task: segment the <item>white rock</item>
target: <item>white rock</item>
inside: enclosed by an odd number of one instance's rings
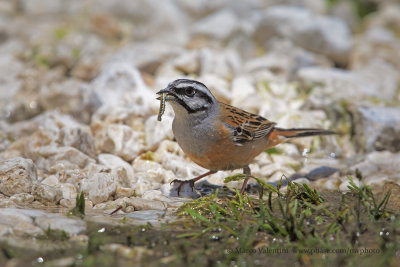
[[[179,46],[174,45],[163,42],[152,42],[149,40],[144,41],[136,41],[130,44],[118,51],[113,57],[113,61],[117,61],[130,62],[134,64],[138,69],[147,73],[152,74],[158,69],[160,65],[172,58],[176,57],[184,49]]]
[[[94,140],[89,126],[82,124],[69,115],[63,114],[57,111],[53,111],[42,114],[33,120],[39,128],[31,141],[31,146],[42,146],[47,145],[60,146],[73,147],[92,157],[96,155]]]
[[[37,200],[43,204],[48,205],[52,205],[56,204],[60,201],[62,197],[62,193],[60,189],[54,186],[50,186],[42,183],[33,187],[33,194],[36,200]]]
[[[38,217],[35,221],[36,223],[41,229],[45,231],[49,229],[57,231],[62,231],[66,232],[69,236],[74,236],[83,233],[86,229],[86,224],[84,221],[77,219],[68,218],[64,216],[48,214],[48,215],[40,217]]]
[[[117,199],[127,197],[129,198],[130,197],[135,195],[135,190],[131,188],[117,187],[115,195],[116,200]]]
[[[385,174],[390,174],[390,176],[394,176],[396,174],[400,172],[400,153],[392,153],[388,151],[374,151],[376,152],[369,153],[363,161],[352,166],[350,170],[354,172],[358,169],[363,176],[370,176],[380,172],[383,170]]]
[[[232,95],[229,89],[229,85],[226,80],[213,73],[207,73],[200,76],[198,80],[205,84],[207,87],[218,100],[223,102],[228,103],[232,100]]]
[[[283,81],[294,80],[297,76],[298,70],[305,67],[316,66],[331,66],[332,64],[328,59],[321,55],[316,55],[305,50],[297,46],[290,41],[273,38],[266,43],[267,47],[267,53],[261,57],[257,57],[246,62],[243,69],[247,72],[254,73],[259,72],[262,70],[267,70],[274,74],[278,78]]]
[[[159,190],[150,190],[146,192],[141,196],[141,198],[149,200],[156,200],[168,203],[169,202],[171,202],[171,198],[169,198],[163,195],[163,193]]]
[[[12,234],[12,230],[11,227],[3,224],[0,224],[0,237],[6,236]]]
[[[28,223],[23,221],[18,223],[13,227],[13,233],[18,236],[26,236],[26,235],[35,237],[43,235],[44,233],[42,229],[38,227],[31,223]]]
[[[133,32],[135,39],[144,40],[156,40],[161,43],[163,42],[177,44],[183,43],[188,39],[186,32],[187,18],[183,12],[179,8],[174,1],[169,0],[160,2],[156,1],[138,0],[133,2],[128,0],[122,0],[117,3],[112,1],[101,0],[95,3],[97,4],[91,6],[91,10],[102,14],[107,13],[122,18],[124,17],[129,18],[134,25]]]
[[[89,177],[97,173],[111,173],[111,169],[110,168],[103,165],[91,163],[85,169],[87,173],[86,177]]]
[[[11,227],[16,225],[21,222],[32,224],[33,222],[32,218],[28,215],[26,215],[18,211],[20,210],[16,209],[12,209],[6,208],[4,209],[0,209],[0,217],[2,218],[0,222],[0,224],[11,226]]]
[[[62,198],[65,199],[75,199],[77,194],[77,192],[76,188],[73,184],[67,183],[64,183],[60,184],[60,190],[62,194]]]
[[[92,120],[102,120],[108,117],[115,117],[120,113],[126,113],[126,116],[144,116],[154,112],[157,108],[157,104],[154,100],[155,96],[153,92],[146,86],[139,72],[133,64],[124,58],[117,58],[104,67],[103,71],[100,74],[92,83],[92,93],[91,98],[97,99],[102,107],[97,111]]]
[[[211,37],[218,40],[222,40],[226,39],[232,35],[241,28],[237,17],[231,10],[225,9],[214,13],[196,22],[193,26],[191,32],[196,35],[202,35]]]
[[[17,204],[18,205],[24,206],[29,204],[33,202],[34,200],[34,196],[28,193],[19,193],[21,194],[16,194],[10,197],[10,200]]]
[[[128,185],[135,179],[134,176],[134,170],[130,164],[123,160],[119,157],[111,154],[100,154],[98,157],[99,162],[104,165],[111,169],[111,173],[119,178],[119,182],[123,185]]]
[[[60,185],[58,184],[60,184],[57,176],[55,175],[51,175],[49,176],[40,183],[50,186],[51,186],[55,187]]]
[[[85,170],[75,169],[68,169],[64,170],[59,168],[57,168],[57,171],[59,175],[59,181],[62,183],[69,183],[75,185],[77,185],[80,181],[86,177],[91,176],[86,172],[86,168]],[[93,163],[91,163],[87,166],[93,165]],[[49,171],[52,171],[52,167],[51,170]],[[55,166],[54,164],[53,167]]]
[[[77,202],[72,199],[62,199],[60,200],[60,204],[63,208],[64,207],[71,209],[75,207],[76,203]]]
[[[83,168],[90,163],[94,163],[96,161],[77,149],[72,147],[65,147],[45,146],[36,148],[32,147],[28,153],[28,154],[35,162],[38,167],[39,168],[47,170],[50,170],[52,166],[57,164],[64,163],[74,169]]]
[[[13,98],[17,93],[20,89],[22,85],[22,81],[17,77],[22,71],[24,67],[22,63],[10,54],[3,54],[0,60],[0,72],[3,78],[2,83],[3,88],[7,88],[7,90],[0,90],[0,117],[8,118],[14,116],[14,114],[17,110],[16,103],[14,103]]]
[[[342,64],[346,64],[348,60],[348,56],[351,49],[351,38],[350,31],[346,24],[341,20],[334,17],[315,15],[305,8],[290,6],[275,6],[266,9],[263,14],[262,19],[255,34],[256,39],[263,43],[271,37],[277,35],[291,40],[296,44],[311,51],[323,54]]]
[[[152,116],[147,119],[145,123],[145,134],[146,146],[150,151],[150,149],[155,147],[163,140],[167,139],[172,140],[173,138],[172,125],[173,117],[169,116],[165,116],[168,114],[164,114],[166,115],[162,116],[162,120],[160,123],[157,119],[157,115]]]
[[[41,210],[31,209],[6,209],[8,212],[13,213],[23,214],[24,215],[30,217],[34,219],[44,216],[46,214],[45,212]]]
[[[314,67],[304,68],[299,71],[299,78],[301,82],[307,86],[315,87],[310,95],[309,100],[314,106],[319,107],[330,105],[334,101],[344,99],[352,99],[352,101],[368,98],[372,98],[386,100],[390,100],[395,97],[397,88],[397,73],[391,65],[381,60],[376,59],[369,62],[369,64],[358,70],[352,71]]]
[[[177,57],[172,60],[172,64],[174,68],[184,73],[188,74],[195,73],[199,73],[200,69],[200,55],[198,51],[186,51],[182,53]]]
[[[370,152],[377,150],[388,150],[394,152],[400,151],[400,108],[394,107],[358,107],[357,114],[353,114],[355,123],[355,133],[358,137],[356,142],[362,150]]]
[[[97,147],[103,152],[114,154],[128,161],[134,159],[139,153],[143,152],[144,148],[143,135],[139,132],[134,130],[130,127],[126,125],[118,124],[110,124],[105,126],[102,130],[96,133],[95,139]]]
[[[256,88],[254,84],[254,79],[252,79],[250,75],[239,75],[232,80],[231,100],[232,99],[231,103],[232,105],[253,113],[258,113],[260,110],[260,108],[263,103],[258,94]]]
[[[135,170],[135,175],[138,176],[145,176],[148,181],[159,183],[166,183],[171,182],[172,179],[174,179],[174,173],[169,170],[165,170],[159,163],[153,161],[143,160],[139,158],[137,158],[133,163],[133,165],[132,165]]]
[[[131,199],[131,203],[135,208],[135,210],[165,210],[167,207],[167,205],[163,202],[162,201],[150,200],[145,199],[136,197],[133,197],[129,199]]]
[[[87,84],[79,80],[75,79],[67,79],[59,83],[52,83],[48,85],[46,84],[41,87],[39,93],[38,99],[38,103],[43,109],[48,110],[52,110],[56,109],[60,111],[65,114],[70,114],[76,116],[81,121],[89,121],[92,112],[90,103],[85,101],[85,94],[87,91]],[[86,140],[81,140],[82,143]]]
[[[49,14],[57,16],[58,15],[71,13],[74,14],[83,8],[83,4],[78,1],[72,1],[69,6],[62,1],[58,0],[55,1],[51,0],[37,1],[39,0],[34,0],[32,1],[21,1],[21,5],[20,7],[23,12],[29,16],[38,16],[49,15]]]
[[[240,67],[241,61],[240,57],[236,51],[232,50],[225,50],[221,51],[206,49],[202,49],[200,54],[201,68],[200,72],[200,76],[207,74],[214,74],[224,79],[231,80],[236,74]]]
[[[107,173],[96,173],[91,176],[87,179],[81,180],[81,190],[87,194],[92,202],[96,204],[107,201],[115,192],[117,187],[117,183],[114,177]]]
[[[31,159],[17,158],[3,161],[0,162],[0,192],[8,196],[21,193],[30,193],[33,185],[37,179],[36,168]]]

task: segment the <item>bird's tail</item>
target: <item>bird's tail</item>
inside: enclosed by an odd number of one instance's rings
[[[278,128],[276,126],[270,136],[271,145],[276,145],[285,142],[285,140],[292,138],[303,137],[313,136],[326,135],[333,135],[337,134],[337,133],[333,131],[320,129],[310,128],[292,128],[288,129]]]
[[[333,131],[320,129],[310,128],[298,128],[284,129],[275,127],[275,131],[277,135],[283,137],[288,138],[305,137],[309,136],[328,135],[332,135],[337,134]]]

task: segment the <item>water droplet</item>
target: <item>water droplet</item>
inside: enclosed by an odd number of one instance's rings
[[[141,232],[145,232],[147,230],[145,228],[141,228]]]
[[[41,257],[38,257],[37,260],[38,263],[43,263],[44,261],[45,260]]]
[[[219,240],[219,236],[215,235],[212,235],[211,238],[213,240]]]
[[[33,101],[29,103],[29,107],[32,109],[36,109],[37,107],[37,102],[35,101]]]
[[[100,229],[99,228],[98,232],[101,233],[105,232],[105,228],[104,227]]]
[[[383,234],[383,232],[380,232],[379,235],[382,236]]]
[[[310,152],[310,149],[306,148],[304,148],[302,154],[303,157],[307,157],[309,152]]]
[[[330,155],[331,158],[336,158],[336,154],[333,152],[331,152]]]
[[[391,234],[388,232],[386,232],[386,236],[389,236]]]
[[[359,231],[358,233],[357,231],[356,236],[359,237],[360,235]]]

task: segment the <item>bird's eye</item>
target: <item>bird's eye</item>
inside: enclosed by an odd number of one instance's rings
[[[185,88],[185,94],[188,96],[193,96],[195,94],[195,90],[191,87],[187,87],[189,88]]]

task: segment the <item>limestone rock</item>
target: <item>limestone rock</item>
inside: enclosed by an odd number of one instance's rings
[[[24,222],[24,221],[16,224],[13,228],[13,233],[19,236],[30,236],[35,237],[40,236],[44,234],[44,232],[40,227],[33,225],[35,224]]]
[[[111,154],[100,154],[98,157],[100,163],[107,167],[111,169],[111,174],[119,178],[119,183],[120,183],[125,186],[130,184],[134,179],[134,170],[130,164],[123,160],[119,157]]]
[[[372,27],[366,31],[363,35],[357,37],[355,41],[354,47],[351,54],[351,62],[350,62],[352,69],[357,69],[361,68],[369,63],[372,59],[377,58],[382,59],[396,67],[397,69],[400,68],[400,41],[396,37],[394,33],[389,30],[382,27]]]
[[[86,193],[91,201],[96,204],[107,201],[115,192],[117,187],[117,184],[114,178],[110,174],[106,173],[96,173],[91,176],[87,179],[81,180],[81,187],[82,191]]]
[[[77,194],[77,192],[76,188],[73,184],[67,183],[64,183],[60,184],[60,190],[62,194],[62,198],[65,199],[75,199]]]
[[[86,224],[83,220],[70,218],[60,215],[47,214],[46,216],[43,216],[36,218],[35,222],[41,229],[45,231],[48,229],[61,232],[62,230],[70,236],[75,236],[82,233],[86,230]]]
[[[359,107],[353,116],[355,117],[355,134],[357,135],[356,142],[361,150],[370,152],[376,150],[388,150],[394,152],[400,151],[400,109],[396,107]]]
[[[166,114],[162,116],[162,121],[160,122],[157,120],[157,116],[155,115],[148,118],[145,123],[145,136],[146,144],[147,148],[151,149],[158,145],[161,141],[167,139],[172,140],[173,138],[172,125],[173,118],[171,117]]]
[[[95,138],[97,148],[102,152],[113,154],[117,155],[125,160],[130,161],[136,157],[139,153],[143,152],[144,148],[142,133],[134,130],[130,127],[126,125],[118,124],[110,124],[105,126],[102,130],[97,132]]]
[[[276,6],[265,9],[259,25],[254,35],[259,42],[263,44],[267,40],[273,36],[278,36],[292,40],[294,43],[308,50],[325,55],[337,62],[341,64],[347,64],[352,42],[349,27],[341,20],[334,17],[315,15],[305,8],[290,6]]]
[[[196,22],[193,26],[192,33],[196,35],[201,35],[208,36],[221,41],[226,39],[240,29],[239,27],[240,25],[236,15],[231,11],[225,9],[214,13]]]
[[[10,200],[14,202],[16,204],[21,206],[25,206],[33,202],[34,200],[34,196],[28,193],[19,193],[21,194],[16,194],[10,197]]]
[[[167,206],[164,202],[155,200],[149,200],[141,198],[133,197],[129,199],[131,199],[131,203],[135,208],[135,210],[164,210],[168,207]]]
[[[30,193],[33,185],[37,179],[36,168],[31,159],[19,158],[13,158],[13,159],[2,161],[0,163],[0,192],[8,196],[21,193]]]
[[[353,103],[371,99],[380,100],[391,100],[396,96],[397,86],[397,72],[391,65],[380,59],[371,60],[367,65],[359,69],[353,71],[349,71],[340,69],[332,69],[317,67],[310,67],[304,68],[299,71],[299,79],[305,88],[313,88],[308,100],[313,106],[319,108],[326,107],[339,100],[346,100],[351,99]]]
[[[58,203],[61,199],[62,197],[62,193],[60,189],[54,186],[50,186],[42,183],[33,187],[33,194],[35,197],[35,199],[42,203],[46,205],[54,205]]]

